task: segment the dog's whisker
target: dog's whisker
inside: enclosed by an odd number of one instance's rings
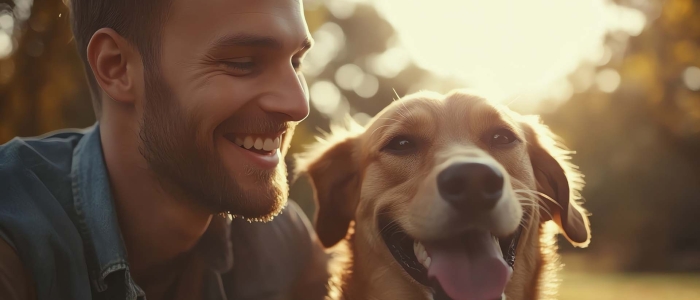
[[[396,112],[405,120],[407,119],[405,115],[401,113],[401,109],[396,110]]]
[[[404,101],[399,102],[402,104],[403,108],[407,115],[409,115],[409,117],[413,118],[413,116],[410,111],[406,106]]]
[[[377,120],[389,120],[394,121],[398,123],[404,122],[402,121],[404,120],[400,120],[392,118],[384,117],[380,117],[382,118],[377,118]]]
[[[401,97],[400,97],[395,89],[396,88],[392,88],[392,90],[396,96],[398,98],[394,99],[393,98],[393,102],[400,100],[401,100]]]
[[[390,230],[396,228],[394,227],[398,227],[399,225],[396,221],[392,221],[390,222],[382,228],[381,228],[379,232],[382,233],[386,230]]]
[[[516,101],[520,99],[522,95],[522,93],[519,93],[509,102],[504,106],[508,107]]]
[[[537,208],[542,211],[551,219],[553,218],[552,214],[548,206],[544,205],[537,200],[538,198],[532,199],[534,198],[526,198],[518,197],[517,199],[523,207],[530,207]],[[519,192],[523,192],[527,194],[532,196],[537,194],[530,190],[516,190],[516,194]],[[528,217],[532,216],[532,212],[523,212],[528,215]],[[536,195],[539,196],[541,195]]]
[[[549,212],[549,208],[538,203],[521,203],[522,206],[527,207],[533,207],[538,208],[546,214],[550,219],[553,218],[553,217],[550,211]],[[533,214],[529,212],[524,212],[524,214],[528,214],[528,216],[531,216]]]
[[[526,193],[531,195],[535,195],[545,199],[542,201],[547,200],[561,208],[561,206],[558,202],[547,195],[538,191],[521,189],[515,189],[513,190],[516,194],[519,193]]]
[[[372,137],[377,131],[378,130],[385,127],[391,126],[391,124],[387,124],[389,125],[385,125],[379,126],[373,130],[373,132],[371,133],[369,138],[371,139]]]

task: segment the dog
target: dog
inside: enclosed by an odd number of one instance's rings
[[[336,126],[307,151],[296,156],[296,174],[306,174],[310,179],[317,207],[315,229],[322,244],[336,256],[328,299],[365,300],[429,299],[478,300],[505,299],[547,299],[556,297],[557,281],[556,272],[561,266],[557,257],[556,234],[561,233],[575,246],[586,247],[590,242],[589,216],[579,202],[583,182],[581,173],[569,162],[570,154],[537,116],[523,116],[469,92],[458,90],[444,95],[431,92],[418,92],[391,103],[364,127],[350,121],[342,127]],[[512,268],[506,260],[510,250],[515,263]]]

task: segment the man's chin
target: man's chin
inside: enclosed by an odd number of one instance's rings
[[[273,170],[254,169],[250,167],[246,167],[245,175],[237,178],[232,178],[236,187],[239,191],[233,195],[228,195],[224,201],[222,211],[235,216],[255,221],[261,221],[265,222],[270,220],[280,213],[286,204],[288,195],[288,185],[286,179],[286,171],[283,165]]]
[[[280,188],[267,190],[250,190],[246,191],[241,199],[229,199],[229,203],[224,203],[223,211],[237,217],[243,218],[252,221],[257,221],[266,222],[271,220],[281,212],[286,205],[288,192],[281,187]]]

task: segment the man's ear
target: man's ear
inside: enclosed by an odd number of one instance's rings
[[[527,136],[528,150],[536,181],[538,191],[551,199],[543,199],[553,220],[557,223],[568,240],[575,246],[586,247],[590,241],[590,227],[587,213],[577,202],[580,190],[583,186],[582,176],[576,166],[567,161],[571,152],[560,147],[556,141],[556,136],[544,125],[537,119],[532,118],[525,122],[525,132]],[[543,217],[549,217],[546,213]]]
[[[142,72],[138,72],[142,67],[139,54],[131,44],[124,38],[111,28],[102,28],[95,32],[87,46],[87,59],[95,79],[103,91],[112,99],[121,103],[132,103],[135,99],[135,86],[136,76],[141,76]]]
[[[317,146],[314,150],[297,157],[297,172],[302,172],[308,175],[313,188],[317,209],[314,225],[320,240],[325,247],[333,246],[345,237],[355,213],[359,197],[360,179],[358,167],[354,160],[355,138],[349,137],[342,140]]]

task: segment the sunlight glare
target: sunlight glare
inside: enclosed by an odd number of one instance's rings
[[[0,11],[0,30],[3,30],[9,33],[11,33],[14,27],[14,19],[11,13],[7,11]]]
[[[341,94],[339,90],[333,83],[326,81],[318,81],[313,83],[310,89],[310,94],[311,102],[316,110],[324,114],[329,115],[334,113],[338,108],[340,104],[341,100]]]
[[[7,56],[12,53],[13,47],[12,40],[10,36],[6,33],[4,31],[0,31],[0,58],[3,58]]]
[[[630,35],[639,34],[646,24],[645,16],[639,11],[621,7],[605,0],[570,0],[564,1],[542,0],[488,0],[437,0],[429,1],[375,0],[377,8],[397,30],[402,44],[409,52],[418,65],[440,74],[455,76],[464,81],[467,86],[481,90],[498,101],[523,93],[535,94],[546,97],[552,93],[551,89],[575,69],[584,59],[596,63],[610,59],[604,48],[604,36],[610,31],[620,31]],[[569,87],[557,87],[559,96],[570,94]]]
[[[368,58],[369,66],[373,73],[380,76],[388,78],[392,78],[396,76],[408,66],[410,62],[410,55],[403,47],[392,47],[380,54],[371,56]]]
[[[313,38],[315,42],[314,46],[308,54],[304,64],[304,73],[309,76],[314,77],[318,75],[325,70],[326,65],[334,59],[345,45],[345,36],[343,30],[338,24],[332,22],[328,22],[318,27],[320,28],[313,33]]]
[[[345,90],[352,90],[358,80],[362,80],[362,76],[364,76],[364,72],[359,66],[352,64],[346,64],[337,69],[335,75],[335,81],[339,87]]]
[[[608,68],[599,72],[596,76],[596,84],[600,90],[606,93],[612,93],[617,89],[621,82],[621,78],[619,74],[615,69]]]
[[[358,112],[360,113],[357,113],[352,116],[355,121],[359,124],[363,126],[367,125],[371,119],[371,118],[372,117],[367,114],[362,112]]]
[[[353,85],[353,89],[357,95],[363,98],[369,98],[373,96],[377,93],[379,85],[379,81],[375,76],[368,74],[364,74],[359,80],[355,81],[355,84]]]
[[[700,68],[693,66],[686,68],[684,72],[683,73],[683,80],[686,86],[691,90],[696,91],[700,90]]]

